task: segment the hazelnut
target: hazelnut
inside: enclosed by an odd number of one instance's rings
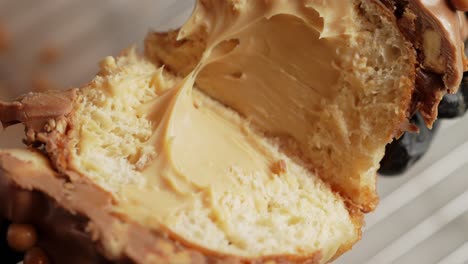
[[[442,48],[442,40],[440,35],[436,31],[432,30],[426,30],[423,35],[423,47],[425,59],[424,62],[424,67],[428,68],[438,73],[444,73],[446,67],[444,59],[441,52]]]
[[[27,251],[27,250],[32,248],[36,244],[37,240],[37,236],[36,231],[31,225],[17,224],[11,224],[8,228],[7,235],[7,240],[9,247],[16,251],[21,252]]]
[[[26,252],[23,262],[23,264],[48,264],[50,263],[48,258],[44,251],[41,249],[37,247],[35,247]]]
[[[468,0],[451,0],[452,5],[458,10],[460,11],[464,11],[464,12],[468,11]]]

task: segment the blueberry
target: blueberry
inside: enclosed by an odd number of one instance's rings
[[[439,106],[438,111],[439,111],[438,118],[453,118],[462,116],[467,110],[468,100],[468,81],[465,77],[457,93],[455,94],[448,94],[444,97]]]
[[[406,133],[400,138],[395,140],[386,146],[386,151],[385,156],[381,162],[381,166],[379,173],[383,175],[397,175],[404,172],[423,156],[430,146],[432,139],[437,129],[438,122],[435,123],[432,130],[427,129],[420,114],[418,112],[411,120],[420,130],[420,134],[410,133]],[[447,94],[440,103],[438,110],[438,118],[455,118],[464,115],[468,108],[468,73],[465,73],[462,82],[458,91],[456,94]]]
[[[386,146],[386,152],[385,156],[381,162],[381,167],[379,171],[380,174],[389,176],[401,174],[409,168],[425,154],[430,145],[438,126],[438,122],[434,123],[433,129],[429,130],[425,125],[424,121],[421,115],[418,112],[410,121],[420,129],[420,133],[406,133],[400,138],[395,140]]]
[[[406,133],[400,138],[395,140],[386,146],[386,151],[385,156],[381,162],[381,166],[379,173],[387,176],[400,174],[404,172],[423,156],[430,146],[432,139],[437,129],[438,120],[434,125],[433,130],[427,129],[421,116],[417,112],[411,121],[420,129],[420,134]],[[463,74],[464,75],[458,91],[456,94],[449,94],[445,95],[438,108],[438,119],[462,117],[468,109],[468,72]]]

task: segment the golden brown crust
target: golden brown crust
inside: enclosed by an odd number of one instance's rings
[[[352,249],[352,248],[357,242],[361,240],[362,236],[362,227],[364,224],[364,213],[358,208],[353,205],[349,204],[347,207],[354,225],[356,229],[356,231],[358,235],[355,240],[350,242],[346,244],[341,245],[337,252],[335,254],[328,262],[330,263],[337,259],[339,257],[346,252]]]

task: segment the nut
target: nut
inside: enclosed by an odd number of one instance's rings
[[[451,0],[451,2],[453,6],[454,7],[458,10],[461,11],[468,11],[468,0]]]
[[[48,133],[52,132],[52,130],[54,130],[56,126],[56,122],[55,119],[49,119],[47,123],[44,127],[44,130]]]
[[[49,264],[50,262],[47,256],[43,250],[37,247],[33,247],[35,248],[30,249],[25,255],[23,262],[23,264]]]
[[[424,67],[434,71],[434,72],[442,74],[445,72],[446,65],[445,60],[441,53],[442,43],[441,37],[436,31],[432,30],[426,30],[423,35],[423,47],[425,59],[424,62]]]
[[[31,225],[17,224],[11,224],[8,229],[7,234],[7,239],[9,247],[16,251],[20,252],[24,252],[30,249],[35,245],[37,241],[37,237],[36,230]]]

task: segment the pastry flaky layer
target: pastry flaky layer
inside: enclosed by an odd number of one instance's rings
[[[39,150],[4,150],[0,152],[0,196],[14,203],[7,190],[18,187],[43,193],[54,203],[88,222],[85,231],[107,258],[113,260],[129,259],[137,263],[206,263],[210,262],[327,263],[349,249],[360,238],[363,214],[374,209],[378,200],[375,188],[375,175],[386,144],[407,126],[407,119],[415,102],[414,89],[422,62],[415,59],[419,48],[399,30],[399,20],[394,16],[391,2],[361,1],[234,1],[200,0],[188,22],[179,30],[166,33],[152,33],[147,37],[145,56],[138,55],[134,49],[125,50],[120,56],[104,58],[96,77],[86,86],[68,91],[26,95],[12,103],[0,103],[0,119],[5,126],[20,122],[26,126],[26,143]],[[459,70],[438,72],[440,80],[452,80]],[[0,208],[9,217],[9,210]],[[443,39],[447,37],[434,31]]]

